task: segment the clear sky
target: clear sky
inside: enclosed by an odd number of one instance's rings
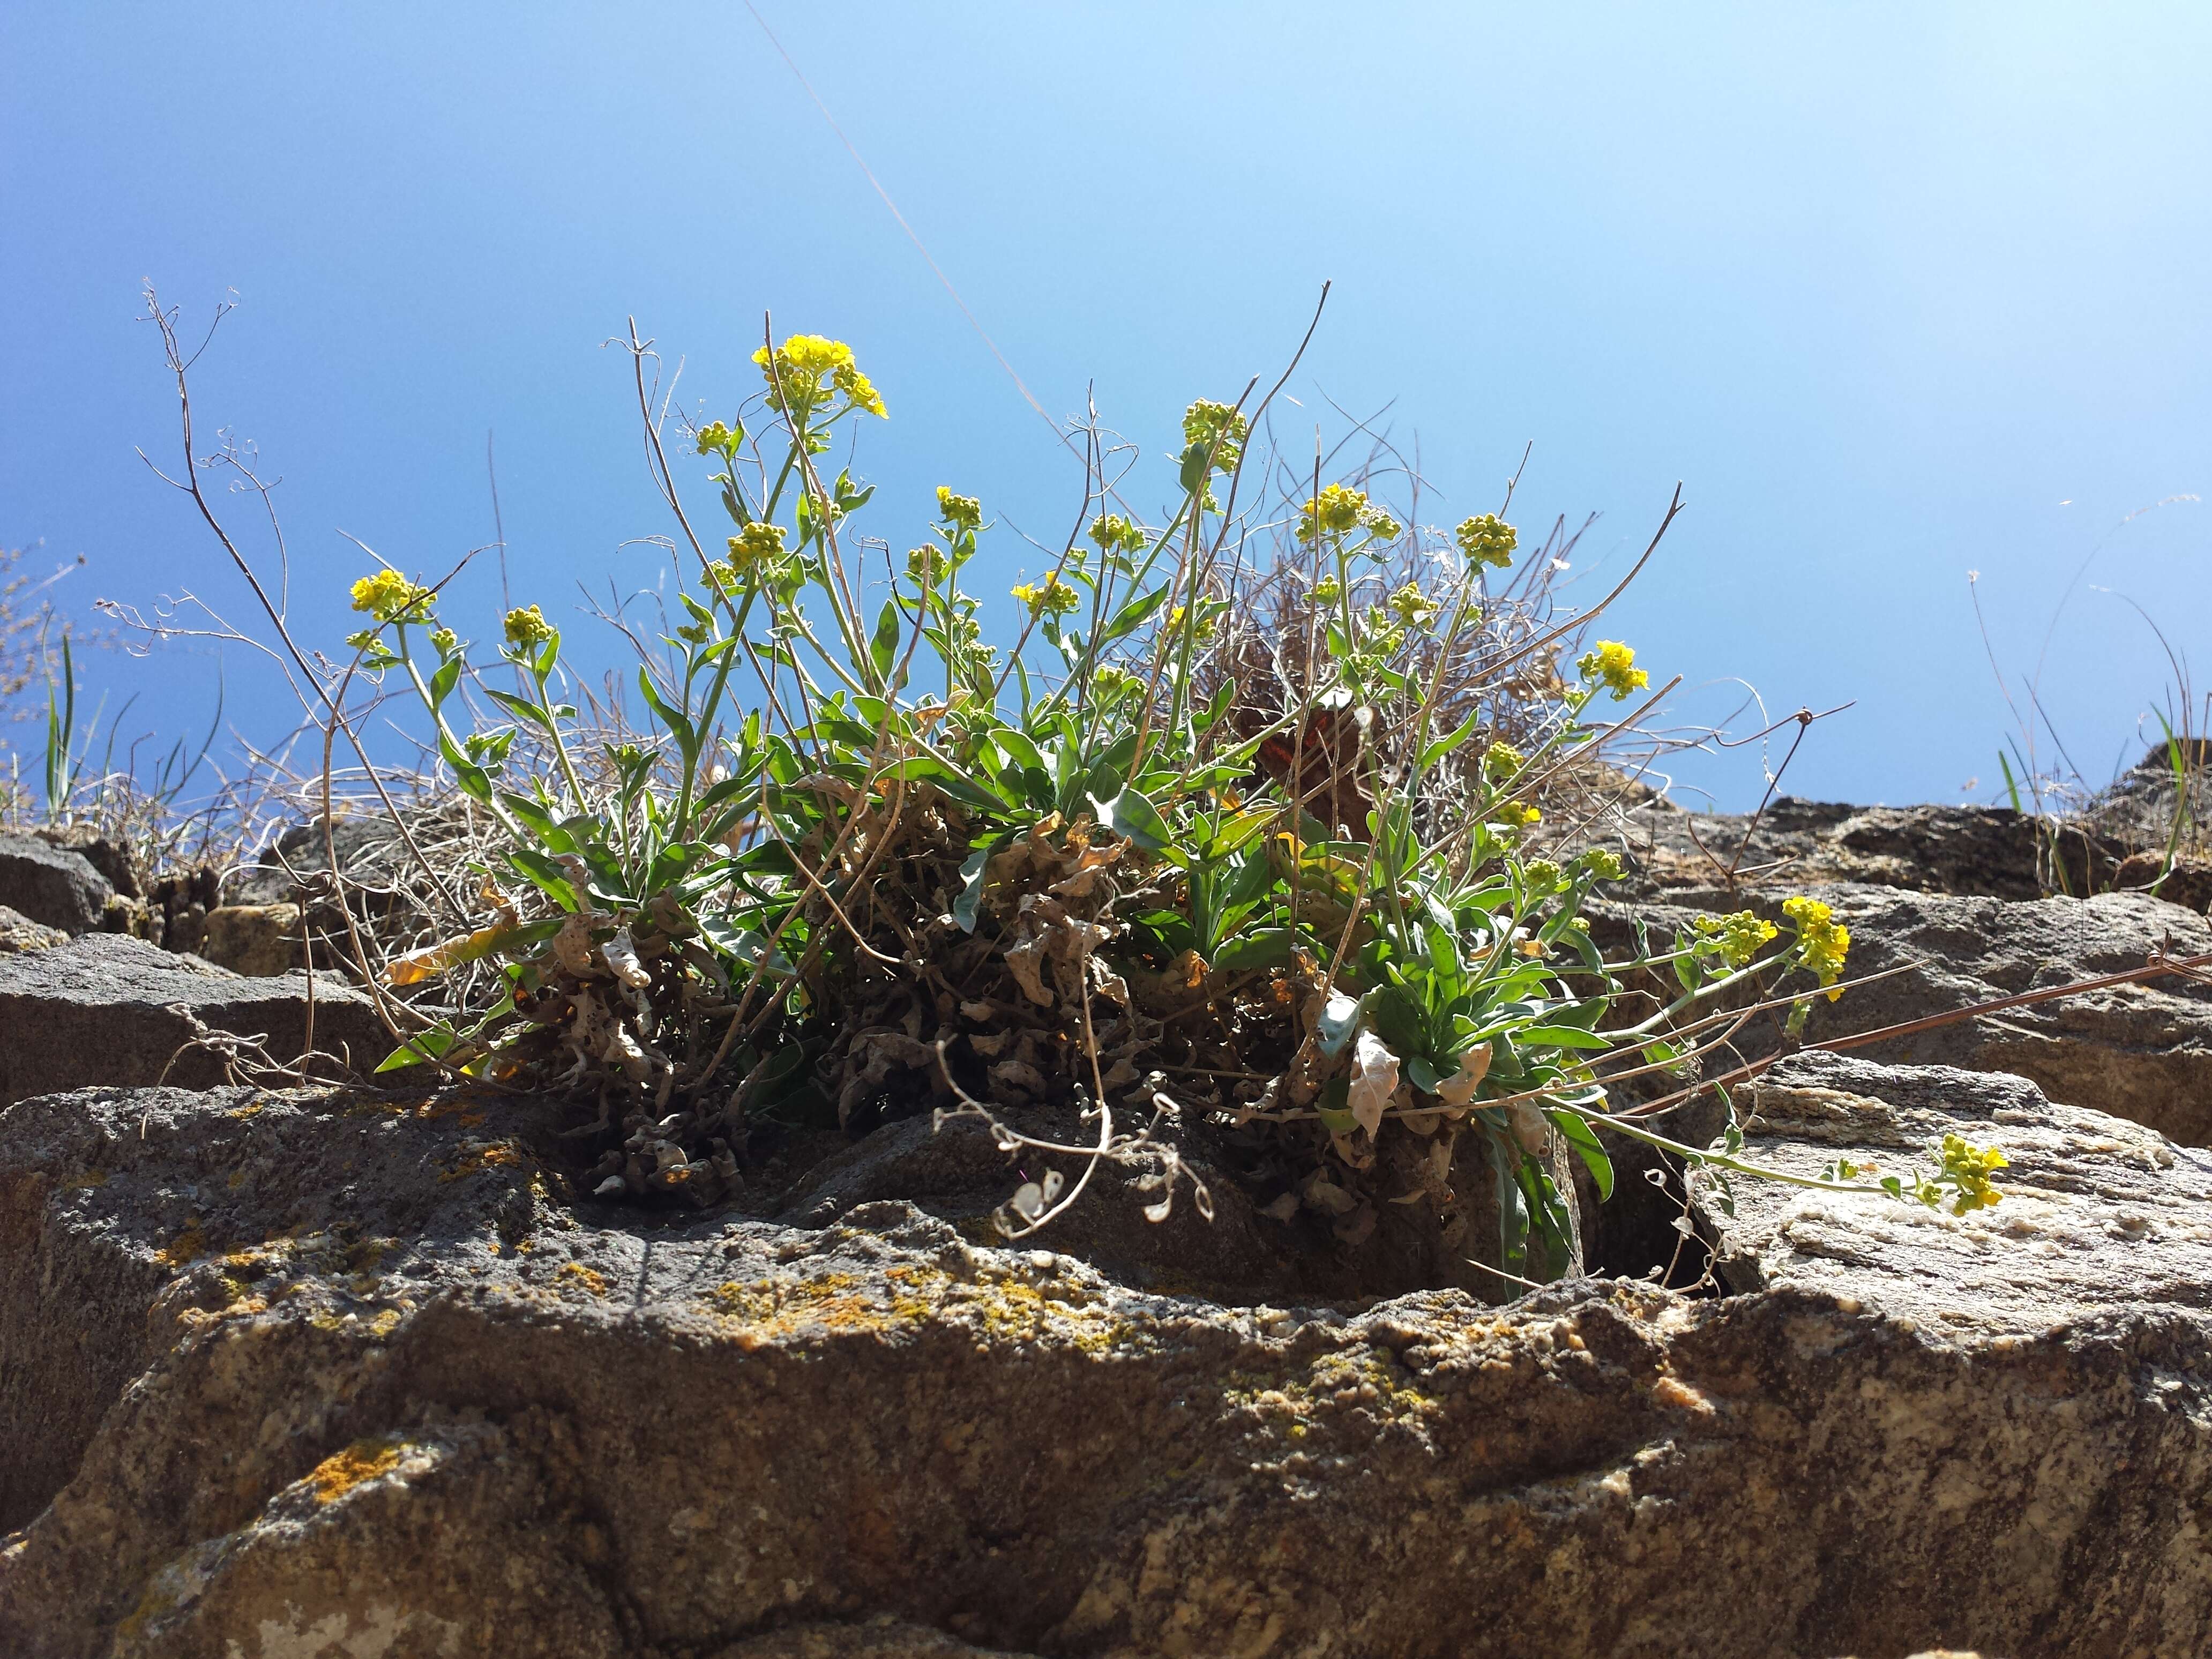
[[[1793,793],[1873,801],[1995,797],[1995,752],[2008,726],[1968,599],[1974,569],[2000,660],[2032,670],[2056,610],[2043,700],[2081,769],[2106,776],[2172,676],[2137,603],[2212,681],[2212,519],[2188,496],[2212,493],[2212,9],[2196,4],[961,5],[758,0],[761,12],[1015,369],[1056,416],[1094,392],[1106,420],[1149,447],[1169,443],[1182,404],[1280,366],[1327,277],[1336,286],[1296,393],[1388,416],[1453,516],[1490,507],[1525,441],[1535,444],[1516,517],[1601,513],[1574,574],[1595,585],[1639,550],[1679,478],[1690,507],[1612,625],[1659,675],[1686,675],[1681,716],[1718,719],[1747,680],[1776,712],[1857,701],[1818,730],[1789,775]],[[484,451],[492,433],[516,594],[566,609],[577,586],[652,580],[635,537],[659,533],[619,354],[600,347],[629,317],[687,363],[685,392],[720,413],[750,388],[761,319],[850,340],[891,405],[863,452],[878,534],[915,538],[938,482],[1055,541],[1078,484],[1071,464],[925,264],[744,5],[62,5],[0,0],[0,535],[87,566],[60,589],[73,606],[197,589],[245,610],[204,533],[133,453],[173,451],[173,407],[137,295],[144,277],[193,318],[234,289],[242,303],[198,374],[202,417],[255,440],[281,488],[302,632],[334,643],[362,539],[404,568],[437,571],[493,534]],[[179,725],[213,708],[214,654],[172,644],[141,665],[104,655],[88,678],[143,696],[133,720]],[[262,733],[282,711],[235,649],[224,665],[237,723]],[[1732,804],[1760,788],[1747,750],[1686,774]],[[460,597],[490,617],[498,578],[487,562]],[[1036,556],[1000,536],[1004,580]]]

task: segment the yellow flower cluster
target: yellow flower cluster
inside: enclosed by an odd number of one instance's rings
[[[1803,896],[1784,900],[1782,908],[1797,932],[1797,954],[1803,966],[1816,975],[1832,1002],[1840,998],[1841,989],[1833,988],[1845,964],[1850,940],[1849,928],[1834,921],[1828,904]]]
[[[1209,642],[1217,635],[1218,629],[1218,611],[1202,607],[1193,629],[1193,638],[1199,642]],[[1187,613],[1186,607],[1176,605],[1170,611],[1167,627],[1171,635],[1182,628]]]
[[[1995,1146],[1978,1149],[1955,1133],[1946,1133],[1942,1145],[1943,1174],[1957,1185],[1958,1195],[1952,1206],[1952,1214],[1958,1216],[2001,1202],[2002,1194],[1990,1184],[1989,1177],[1995,1170],[2008,1166],[2008,1161]]]
[[[727,538],[730,569],[739,579],[750,575],[763,565],[780,560],[785,550],[786,532],[781,526],[765,520],[755,520],[743,526],[739,533]]]
[[[1535,806],[1517,801],[1507,801],[1498,805],[1494,811],[1497,820],[1516,830],[1525,830],[1540,823],[1542,815]]]
[[[1087,533],[1103,552],[1139,552],[1145,547],[1146,538],[1142,529],[1119,514],[1102,514],[1093,520]]]
[[[786,403],[800,414],[828,401],[830,387],[843,396],[848,405],[887,419],[885,404],[867,376],[857,370],[851,349],[843,343],[813,335],[793,335],[771,354],[764,345],[752,355],[769,387],[771,404],[782,408]]]
[[[1390,540],[1401,534],[1401,526],[1383,509],[1371,503],[1364,492],[1340,484],[1329,484],[1301,505],[1301,520],[1297,533],[1299,540],[1310,543],[1323,536],[1340,537],[1358,529],[1365,529],[1372,538]]]
[[[544,617],[538,605],[511,609],[503,619],[503,633],[507,644],[517,650],[529,649],[552,638],[555,631],[551,624]]]
[[[1408,581],[1388,595],[1387,605],[1406,627],[1411,628],[1421,626],[1436,617],[1441,607],[1422,592],[1417,583]]]
[[[957,529],[974,530],[981,526],[980,501],[975,498],[957,495],[948,487],[940,485],[936,491],[940,520]]]
[[[1502,568],[1509,565],[1517,544],[1517,531],[1494,514],[1485,514],[1464,520],[1457,527],[1455,539],[1462,556],[1471,566],[1492,565]]]
[[[1649,672],[1635,666],[1635,652],[1632,647],[1620,641],[1600,641],[1595,648],[1579,658],[1577,665],[1583,681],[1594,690],[1601,687],[1610,691],[1614,701],[1620,702],[1649,684]]]
[[[1080,605],[1080,597],[1075,589],[1054,573],[1042,584],[1019,584],[1012,588],[1012,596],[1026,606],[1033,617],[1046,614],[1064,615],[1075,610]]]
[[[933,544],[910,549],[906,556],[906,566],[908,577],[926,586],[933,586],[943,573],[947,561],[943,551]]]
[[[1704,915],[1697,917],[1692,925],[1705,944],[1717,953],[1729,969],[1741,969],[1754,960],[1762,947],[1778,935],[1775,926],[1747,909],[1723,917]]]
[[[700,430],[697,434],[696,447],[698,454],[727,454],[741,434],[741,430],[736,431],[721,421],[716,420]]]
[[[1514,776],[1525,764],[1525,756],[1513,745],[1501,741],[1492,741],[1483,757],[1482,768],[1486,778],[1494,784],[1501,784]]]
[[[355,582],[350,591],[352,610],[368,615],[381,623],[397,621],[422,622],[428,619],[428,605],[432,595],[430,590],[410,580],[395,570],[386,568]]]
[[[1249,432],[1246,419],[1232,406],[1203,398],[1192,402],[1183,416],[1183,430],[1186,444],[1204,443],[1211,448],[1214,469],[1224,473],[1234,471],[1241,457],[1242,445]]]
[[[1621,859],[1608,848],[1593,848],[1583,852],[1578,861],[1583,871],[1592,879],[1603,882],[1619,881],[1626,875],[1626,867]]]

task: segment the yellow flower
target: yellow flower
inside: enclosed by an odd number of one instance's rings
[[[1310,543],[1324,535],[1342,535],[1358,527],[1370,503],[1365,493],[1339,484],[1329,484],[1301,505],[1301,520],[1297,534],[1299,540]]]
[[[1026,606],[1033,617],[1048,613],[1056,616],[1069,613],[1079,607],[1081,599],[1076,590],[1054,573],[1042,584],[1018,584],[1012,589],[1012,596]]]
[[[880,417],[886,416],[883,401],[867,378],[855,368],[852,349],[844,343],[814,335],[792,335],[772,355],[765,346],[752,354],[769,387],[771,405],[802,415],[829,400],[830,386],[844,396],[848,407],[862,409]]]
[[[1248,421],[1232,406],[1202,398],[1192,402],[1183,417],[1183,430],[1186,444],[1205,444],[1210,447],[1214,470],[1225,473],[1234,471],[1241,457],[1242,445],[1248,434]]]
[[[1193,627],[1193,639],[1200,642],[1211,641],[1218,634],[1218,613],[1202,611]],[[1186,607],[1178,605],[1171,609],[1168,624],[1169,631],[1172,633],[1181,630],[1186,616]]]
[[[1104,552],[1120,551],[1135,552],[1143,550],[1146,538],[1143,530],[1119,514],[1102,514],[1092,522],[1088,532],[1091,540]]]
[[[1784,900],[1781,908],[1797,931],[1797,957],[1807,969],[1815,974],[1832,1002],[1840,998],[1841,990],[1834,988],[1845,963],[1850,941],[1849,928],[1833,921],[1830,907],[1824,902],[1802,896]]]
[[[430,636],[433,647],[442,655],[451,655],[459,646],[458,635],[449,628],[441,627],[434,631]]]
[[[1492,783],[1503,783],[1518,772],[1525,763],[1525,757],[1516,748],[1502,741],[1492,741],[1483,757],[1482,768],[1485,775]]]
[[[517,650],[526,650],[553,638],[554,629],[543,616],[538,605],[509,610],[503,620],[504,635],[508,645]]]
[[[780,558],[784,552],[786,535],[783,527],[769,521],[756,520],[744,526],[738,534],[727,538],[730,567],[734,574],[742,577]]]
[[[1492,514],[1466,519],[1456,528],[1455,539],[1461,553],[1470,565],[1492,565],[1501,568],[1509,565],[1518,542],[1516,529]]]
[[[1990,1183],[1989,1176],[1997,1169],[2008,1167],[2008,1161],[1996,1146],[1977,1149],[1956,1133],[1946,1133],[1942,1143],[1943,1174],[1956,1185],[1958,1195],[1952,1206],[1952,1214],[1958,1216],[2001,1202],[2002,1194]]]
[[[1388,606],[1407,627],[1417,627],[1427,623],[1438,614],[1440,607],[1423,592],[1416,583],[1408,581],[1392,592],[1387,599]]]
[[[699,430],[696,441],[697,453],[702,455],[726,453],[732,446],[736,435],[728,425],[719,420]]]
[[[833,371],[833,383],[845,396],[851,405],[882,418],[888,419],[886,408],[881,397],[867,376],[847,362]]]
[[[371,616],[381,623],[397,621],[422,622],[428,619],[428,603],[432,596],[429,589],[411,582],[395,570],[386,568],[356,581],[350,591],[352,609]]]
[[[1595,649],[1583,654],[1577,665],[1583,680],[1595,690],[1601,687],[1610,691],[1614,701],[1621,701],[1649,684],[1648,672],[1635,667],[1635,651],[1620,641],[1600,641]]]
[[[1525,830],[1540,823],[1542,815],[1536,807],[1522,802],[1508,801],[1498,805],[1494,810],[1497,820],[1515,829]]]
[[[1620,881],[1626,874],[1626,867],[1621,859],[1607,848],[1592,848],[1583,853],[1578,860],[1581,869],[1592,879],[1603,882]]]
[[[1723,917],[1699,915],[1692,923],[1703,945],[1714,951],[1729,969],[1741,969],[1754,960],[1762,946],[1778,936],[1778,928],[1747,909]]]
[[[947,486],[939,485],[937,490],[940,520],[957,529],[974,530],[981,526],[980,504],[978,499],[957,495]]]

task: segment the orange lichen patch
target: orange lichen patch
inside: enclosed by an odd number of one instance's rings
[[[493,1166],[520,1166],[524,1161],[523,1151],[511,1140],[485,1142],[470,1141],[464,1143],[459,1158],[438,1177],[441,1182],[449,1182],[465,1178]]]
[[[1670,1376],[1661,1376],[1652,1386],[1652,1397],[1661,1404],[1707,1416],[1714,1415],[1716,1408],[1705,1395],[1694,1388]]]
[[[235,1119],[248,1119],[259,1114],[265,1109],[266,1103],[257,1101],[230,1110],[227,1115]]]
[[[111,1177],[107,1170],[89,1170],[61,1183],[63,1191],[77,1191],[99,1188],[106,1185]]]
[[[356,1441],[317,1466],[307,1478],[313,1486],[319,1504],[329,1504],[365,1482],[391,1472],[400,1461],[402,1443],[393,1439],[364,1439]]]
[[[572,1261],[562,1265],[554,1275],[556,1283],[577,1286],[587,1291],[593,1296],[603,1298],[608,1294],[610,1282],[605,1275],[579,1261]]]
[[[196,1216],[188,1219],[184,1229],[170,1243],[155,1253],[155,1260],[167,1267],[181,1267],[209,1254],[210,1249],[200,1218]]]

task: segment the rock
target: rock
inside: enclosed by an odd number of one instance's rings
[[[859,1625],[811,1624],[790,1627],[744,1641],[720,1650],[714,1659],[1025,1659],[1025,1656],[976,1648],[945,1633],[899,1620],[882,1620]]]
[[[19,952],[47,949],[67,943],[70,937],[66,932],[36,922],[10,908],[0,906],[0,953],[12,954]]]
[[[1887,975],[1849,988],[1837,1002],[1815,994],[1803,1037],[1808,1043],[1824,1042],[2039,989],[2139,968],[2161,951],[2179,957],[2212,952],[2212,923],[2142,892],[2009,902],[1856,884],[1811,889],[1850,929],[1849,976]],[[2015,1073],[2033,1080],[2054,1098],[2135,1121],[2191,1146],[2212,1145],[2212,982],[2175,975],[2062,998],[1923,1030],[1853,1052],[1890,1063],[1932,1064]],[[1627,945],[1629,907],[1606,904],[1594,913],[1593,934],[1609,950]],[[1736,1047],[1747,1055],[1771,1052],[1780,1038],[1778,1018],[1741,1032]],[[1660,938],[1690,926],[1689,908],[1637,906]],[[1734,902],[1781,921],[1773,896],[1739,896]]]
[[[0,1104],[88,1085],[146,1085],[163,1078],[185,1087],[211,1086],[227,1076],[223,1055],[205,1048],[188,1048],[198,1028],[263,1040],[268,1054],[281,1065],[298,1059],[307,1037],[308,981],[301,972],[269,979],[246,979],[193,957],[174,954],[123,935],[88,934],[53,949],[0,957]],[[331,975],[319,975],[314,986],[314,1043],[325,1054],[350,1055],[356,1066],[367,1070],[389,1052],[391,1043],[367,996]]]
[[[266,848],[256,864],[239,869],[222,884],[222,902],[230,905],[262,905],[295,902],[302,882],[313,888],[327,877],[330,853],[319,820],[290,827]],[[331,839],[339,866],[349,879],[374,887],[388,884],[410,860],[404,842],[389,818],[371,811],[353,816],[336,816]],[[428,830],[427,814],[419,828]]]
[[[1240,1303],[1315,1289],[1314,1280],[1340,1265],[1340,1252],[1328,1250],[1314,1260],[1293,1248],[1286,1228],[1255,1216],[1250,1199],[1225,1173],[1195,1158],[1188,1167],[1206,1183],[1214,1218],[1202,1218],[1188,1181],[1179,1181],[1169,1215],[1159,1224],[1145,1220],[1143,1209],[1160,1195],[1139,1186],[1152,1171],[1102,1165],[1091,1177],[1091,1200],[1076,1205],[1036,1241],[1079,1255],[1121,1283],[1141,1289],[1204,1294],[1212,1299]],[[812,1229],[854,1219],[890,1200],[947,1222],[975,1243],[1000,1244],[991,1218],[1022,1183],[1055,1170],[1070,1186],[1080,1176],[1084,1160],[1026,1151],[1001,1154],[979,1118],[951,1117],[939,1129],[927,1115],[884,1125],[814,1167],[784,1200],[778,1219]],[[1024,1127],[1038,1137],[1074,1145],[1095,1132],[1070,1111],[1026,1117]]]
[[[2124,849],[2082,825],[2041,830],[2037,818],[2003,808],[1956,806],[1862,807],[1781,796],[1760,815],[1687,813],[1661,799],[1621,814],[1620,844],[1632,868],[1625,890],[1642,896],[1695,895],[1692,903],[1719,902],[1740,890],[1792,889],[1838,882],[1875,884],[1917,890],[2016,899],[2040,898],[2050,883],[2051,836],[2066,864],[2070,891],[2085,892],[2086,870],[2105,886]]]
[[[1913,1165],[1932,1173],[1946,1133],[2001,1148],[2009,1163],[1996,1177],[2002,1201],[1963,1217],[1879,1196],[1820,1192],[1738,1177],[1732,1184],[1735,1214],[1723,1214],[1711,1176],[1692,1174],[1699,1228],[1714,1243],[1716,1271],[1730,1291],[1815,1292],[1879,1306],[1884,1317],[1913,1319],[1954,1334],[2033,1334],[2093,1325],[2112,1315],[2139,1320],[2155,1310],[2212,1313],[2212,1153],[2173,1146],[2157,1133],[2094,1111],[2053,1103],[2025,1079],[1936,1066],[1887,1067],[1854,1056],[1810,1053],[1789,1057],[1742,1093],[1746,1158],[1808,1177],[1840,1157],[1903,1177]]]
[[[263,977],[282,975],[303,965],[301,907],[294,903],[222,906],[206,914],[197,952],[210,961],[246,976]]]
[[[2151,744],[2143,759],[2087,803],[2075,818],[2084,828],[2134,851],[2161,850],[2167,845],[2182,799],[2181,781],[2175,775],[2172,753],[2163,740]],[[2202,836],[2202,827],[2212,822],[2212,739],[2197,736],[2181,746],[2181,757],[2187,781],[2190,817]]]
[[[1977,1233],[1885,1212],[1865,1249],[1805,1258],[1741,1186],[1725,1260],[1757,1264],[1767,1288],[1712,1300],[1604,1280],[1555,1286],[1501,1310],[1433,1291],[1359,1310],[1237,1308],[1130,1291],[1062,1254],[977,1248],[913,1207],[878,1200],[825,1229],[560,1204],[543,1105],[488,1096],[92,1091],[19,1103],[0,1121],[0,1650],[68,1656],[351,1651],[567,1656],[959,1653],[927,1632],[1012,1653],[1106,1654],[1897,1656],[1952,1644],[2030,1659],[2088,1652],[2193,1656],[2212,1641],[2212,1561],[2197,1545],[2197,1497],[2212,1480],[2212,1338],[2202,1225],[2212,1158],[1993,1079],[1801,1060],[1779,1088],[1844,1089],[1848,1139],[1990,1124],[2021,1158],[2018,1189]],[[1757,1143],[1778,1159],[1822,1155],[1768,1134]]]
[[[127,840],[105,834],[88,823],[38,827],[32,833],[52,847],[79,853],[110,884],[117,895],[131,901],[146,899],[150,888],[137,854]]]
[[[2114,884],[2119,890],[2151,890],[2155,883],[2155,896],[2202,914],[2212,908],[2212,861],[2184,854],[2169,860],[2163,853],[2137,853],[2121,861],[2116,872]]]
[[[41,924],[76,935],[101,928],[116,890],[79,852],[55,848],[33,835],[0,834],[0,904]]]

